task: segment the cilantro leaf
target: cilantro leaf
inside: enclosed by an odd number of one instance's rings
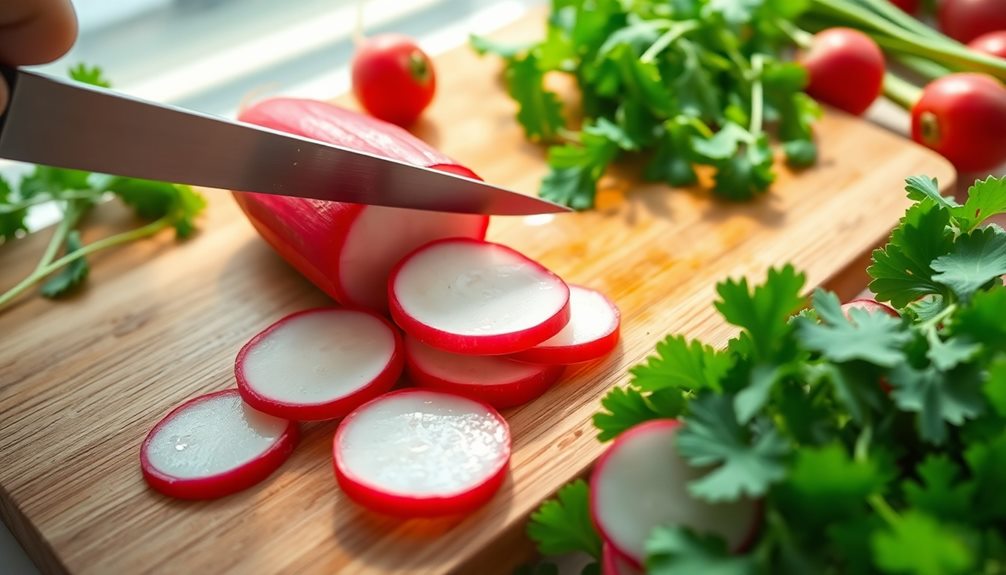
[[[684,425],[677,434],[677,446],[681,455],[696,467],[717,466],[705,476],[689,483],[689,491],[694,497],[710,502],[735,501],[745,496],[758,497],[766,493],[770,485],[785,477],[785,459],[789,452],[788,445],[773,427],[765,427],[756,434],[738,425],[731,396],[708,393],[701,394],[690,403],[690,415],[684,418]]]
[[[909,573],[919,575],[950,575],[971,573],[975,559],[964,538],[955,530],[938,522],[930,516],[918,511],[910,511],[896,519],[890,530],[879,531],[873,536],[872,543],[876,564],[887,573]]]
[[[993,282],[1001,283],[1000,276],[1006,274],[1006,230],[988,227],[973,231],[958,238],[950,252],[931,261],[931,269],[938,273],[932,276],[933,280],[950,288],[959,299],[968,300],[981,288]]]
[[[991,407],[1001,416],[1006,417],[1006,356],[1000,355],[991,365],[988,372],[988,377],[983,389],[985,395]]]
[[[753,575],[757,572],[754,558],[747,556],[735,556],[730,553],[724,540],[718,536],[699,534],[686,528],[677,526],[663,526],[655,529],[647,540],[645,546],[647,556],[646,563],[646,572],[651,575],[674,575],[684,573],[700,573],[704,575]]]
[[[107,182],[106,188],[120,198],[123,202],[132,207],[140,217],[153,220],[165,217],[169,218],[179,238],[189,237],[195,229],[194,219],[205,209],[206,202],[203,196],[188,186],[134,178],[114,177]]]
[[[514,58],[529,51],[535,44],[530,42],[512,44],[502,43],[485,36],[471,34],[469,37],[470,44],[475,52],[480,55],[493,54],[506,58]]]
[[[921,482],[906,481],[904,488],[906,500],[914,507],[936,518],[944,520],[967,520],[972,508],[972,499],[976,488],[972,481],[961,481],[961,469],[944,454],[935,454],[928,457],[917,467]]]
[[[989,218],[995,215],[1006,213],[1006,179],[989,176],[986,180],[976,182],[968,189],[968,197],[964,205],[954,209],[954,215],[962,232],[967,232],[976,228]]]
[[[919,297],[931,294],[943,294],[947,289],[933,279],[934,272],[930,265],[936,259],[953,251],[953,236],[947,227],[950,221],[950,212],[931,202],[922,202],[910,208],[899,225],[892,233],[889,243],[883,248],[873,251],[873,263],[867,270],[872,279],[869,286],[880,301],[889,301],[897,308],[903,307]]]
[[[906,178],[906,191],[909,198],[917,201],[921,201],[927,198],[933,201],[937,205],[952,210],[960,206],[953,198],[943,196],[940,191],[937,179],[919,175],[914,175]]]
[[[527,528],[528,535],[537,545],[539,551],[544,555],[558,555],[566,553],[582,551],[599,560],[601,553],[601,539],[592,526],[589,509],[589,493],[587,483],[582,480],[577,480],[562,487],[557,493],[555,498],[545,501],[531,516],[531,520]]]
[[[6,180],[0,174],[0,236],[4,241],[15,239],[19,233],[28,231],[24,220],[28,210],[24,207],[18,208],[17,205],[19,198]]]
[[[945,340],[933,336],[929,341],[929,348],[926,356],[939,371],[948,371],[960,364],[968,361],[981,350],[981,345],[959,337],[953,337]]]
[[[661,180],[672,186],[687,186],[694,185],[698,179],[690,158],[690,137],[687,125],[673,121],[665,123],[665,131],[661,136],[652,160],[647,166],[644,174],[649,181]]]
[[[982,343],[984,347],[991,350],[995,349],[1006,350],[1006,324],[1003,320],[1003,311],[1006,307],[1006,288],[997,288],[975,294],[968,305],[964,306],[957,315],[952,328],[954,334],[966,337],[971,341]]]
[[[688,342],[683,336],[668,336],[655,346],[655,354],[648,356],[645,362],[630,369],[632,377],[631,384],[644,391],[651,391],[668,388],[677,388],[689,391],[707,388],[718,389],[721,380],[732,365],[732,359],[726,352],[718,351],[697,341]]]
[[[614,438],[626,430],[642,422],[663,417],[676,417],[685,405],[681,393],[673,390],[658,395],[658,400],[662,398],[658,407],[636,388],[614,387],[601,400],[602,410],[594,414],[592,422],[599,431],[598,440],[603,442]]]
[[[813,295],[814,308],[822,323],[817,323],[805,317],[797,318],[797,334],[806,348],[816,351],[834,362],[845,362],[855,360],[864,360],[880,366],[891,367],[905,360],[902,347],[912,338],[911,334],[901,329],[901,321],[883,313],[870,313],[863,309],[855,308],[850,311],[850,317],[846,318],[841,308],[841,303],[835,294],[819,289]]]
[[[98,66],[90,67],[83,63],[79,63],[76,67],[72,67],[69,71],[70,78],[76,81],[95,86],[107,88],[111,88],[111,83],[104,75],[102,70]]]
[[[946,423],[958,426],[982,413],[984,404],[979,382],[976,378],[964,373],[945,374],[932,367],[920,370],[906,364],[900,364],[890,371],[890,382],[894,389],[891,393],[892,398],[901,410],[919,413],[919,431],[922,439],[937,445],[943,443],[947,437]]]
[[[787,318],[803,303],[801,292],[806,279],[805,273],[798,273],[790,264],[780,268],[773,268],[768,271],[766,282],[751,290],[746,279],[728,280],[717,285],[718,300],[713,304],[728,322],[743,329],[750,337],[754,359],[769,362],[776,357],[781,342],[793,330]]]
[[[854,462],[842,445],[833,442],[819,447],[806,447],[796,452],[792,467],[787,478],[780,486],[775,496],[785,509],[816,525],[823,526],[830,522],[850,518],[866,509],[866,498],[873,494],[882,492],[889,478],[873,458]]]
[[[548,155],[550,170],[543,180],[538,194],[542,197],[580,210],[591,208],[594,204],[597,184],[607,166],[617,154],[617,146],[606,137],[593,131],[587,130],[581,133],[582,145],[569,144],[550,148]]]
[[[550,139],[564,126],[561,105],[557,95],[544,87],[544,72],[540,69],[537,56],[532,53],[522,58],[513,59],[506,67],[505,78],[509,93],[518,104],[517,119],[524,129],[526,137],[531,140]]]
[[[999,435],[987,442],[973,444],[967,448],[964,455],[973,475],[975,484],[975,503],[971,511],[981,518],[1002,524],[1006,517],[1006,492],[1003,488],[1006,483],[1006,431],[1000,431]]]
[[[50,298],[57,298],[68,294],[83,284],[89,274],[90,268],[85,258],[81,257],[72,261],[51,277],[41,286],[40,290],[43,296]],[[65,254],[68,255],[84,248],[78,230],[73,230],[67,233],[65,244]]]

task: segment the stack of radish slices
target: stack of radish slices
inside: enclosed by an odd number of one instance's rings
[[[316,308],[287,315],[255,336],[239,351],[235,364],[237,388],[198,397],[170,412],[149,434],[140,453],[144,477],[155,490],[180,498],[213,498],[249,487],[275,471],[294,450],[298,421],[341,419],[333,440],[334,471],[339,486],[352,500],[374,511],[398,516],[423,517],[468,513],[488,501],[500,487],[508,469],[511,445],[509,426],[496,409],[515,407],[536,399],[558,381],[567,365],[597,360],[614,350],[619,338],[620,314],[612,301],[593,289],[569,284],[538,263],[504,245],[468,238],[448,238],[429,242],[405,256],[389,273],[387,289],[391,319],[362,308]],[[414,388],[393,390],[404,370]]]

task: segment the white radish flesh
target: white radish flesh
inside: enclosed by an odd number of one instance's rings
[[[471,511],[492,497],[504,479],[510,455],[510,435],[505,420],[492,408],[484,403],[451,394],[430,390],[406,389],[387,394],[362,406],[347,417],[336,432],[333,444],[334,465],[339,484],[348,495],[362,505],[376,511],[401,516],[423,516],[448,515]]]
[[[222,496],[245,488],[263,479],[278,467],[291,453],[297,437],[297,427],[293,422],[263,413],[245,404],[236,390],[231,389],[198,397],[178,407],[162,419],[149,433],[141,449],[141,467],[145,478],[152,487],[168,495],[183,498],[208,498]]]
[[[676,420],[654,420],[636,426],[620,435],[597,462],[591,481],[591,512],[602,537],[620,554],[639,566],[645,559],[644,543],[655,527],[662,525],[679,525],[688,527],[700,533],[711,533],[723,537],[732,551],[739,550],[755,536],[760,518],[759,505],[749,499],[733,503],[711,504],[690,496],[687,485],[704,474],[703,470],[693,467],[676,453],[675,437],[680,425]]]
[[[597,359],[611,352],[617,344],[619,336],[620,316],[618,308],[606,297],[598,291],[580,286],[570,285],[570,320],[559,333],[527,350],[514,354],[513,358],[518,360],[545,364],[573,364]]]
[[[278,321],[249,341],[239,352],[235,366],[235,372],[241,394],[250,405],[267,413],[295,420],[315,420],[342,417],[358,406],[388,390],[393,386],[403,368],[401,341],[396,329],[384,319],[367,311],[336,308],[318,308],[292,314]]]
[[[526,349],[558,333],[569,320],[569,289],[558,276],[519,253],[502,245],[476,240],[455,238],[431,242],[406,257],[392,273],[389,283],[389,301],[393,319],[408,333],[428,345],[457,353],[486,354],[506,354]]]
[[[548,366],[525,363],[498,356],[479,356],[450,353],[430,347],[411,337],[407,337],[405,342],[406,360],[410,379],[418,385],[437,389],[479,399],[499,409],[521,405],[538,397],[557,381],[563,370],[563,366]]]

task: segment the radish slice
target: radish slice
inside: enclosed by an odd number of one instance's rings
[[[333,441],[334,467],[338,484],[350,498],[371,510],[396,516],[423,517],[460,514],[472,511],[490,499],[500,487],[506,475],[511,451],[511,441],[507,423],[497,411],[485,403],[443,392],[420,389],[405,389],[386,394],[362,406],[347,417],[338,428]]]
[[[185,499],[206,499],[224,496],[247,488],[263,480],[279,467],[291,454],[297,441],[298,431],[296,423],[262,413],[244,404],[237,390],[229,389],[194,398],[172,410],[149,432],[141,447],[140,458],[142,474],[151,487],[169,496]]]
[[[665,419],[642,423],[621,434],[598,460],[591,479],[591,511],[594,522],[602,536],[616,552],[640,568],[645,558],[644,543],[654,528],[661,525],[683,525],[702,533],[712,533],[723,537],[732,551],[740,550],[753,539],[760,521],[760,508],[756,501],[742,500],[734,503],[712,504],[693,498],[687,490],[687,484],[704,474],[677,455],[674,436],[679,428],[679,421]]]
[[[236,191],[233,196],[259,234],[290,264],[321,289],[344,305],[369,307],[383,311],[387,306],[387,278],[392,267],[408,252],[434,239],[459,236],[483,239],[490,219],[483,215],[443,213],[336,202]],[[261,102],[243,111],[238,118],[242,121],[426,167],[474,178],[478,176],[400,127],[325,102],[277,97]],[[332,185],[340,185],[337,175]]]
[[[239,352],[235,365],[235,374],[241,396],[249,405],[266,413],[293,420],[316,420],[342,417],[360,405],[391,389],[401,373],[403,366],[401,338],[396,328],[386,320],[368,311],[336,308],[318,308],[295,313],[281,319],[250,340]]]
[[[617,344],[619,337],[620,315],[618,308],[600,292],[580,286],[570,285],[570,320],[559,333],[545,341],[529,349],[516,353],[512,357],[518,360],[544,364],[573,364],[597,359],[611,352]]]
[[[642,572],[614,550],[609,543],[605,541],[602,546],[601,565],[601,575],[640,575]]]
[[[389,282],[389,303],[393,319],[408,333],[428,345],[451,352],[484,355],[508,354],[526,349],[558,333],[569,320],[569,289],[558,276],[516,251],[503,245],[471,239],[454,238],[431,242],[404,258],[392,272]]]
[[[524,363],[497,356],[480,356],[456,354],[432,348],[408,336],[405,343],[407,368],[411,380],[418,385],[478,399],[500,409],[521,405],[538,397],[556,382],[564,370],[564,366],[549,366]]]
[[[899,313],[888,305],[875,301],[877,300],[866,298],[860,298],[849,301],[840,307],[847,319],[851,319],[850,312],[853,309],[862,309],[870,313],[883,313],[896,318],[900,317]]]

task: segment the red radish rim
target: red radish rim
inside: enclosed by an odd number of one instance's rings
[[[594,484],[600,471],[612,456],[614,451],[610,445],[594,464],[589,487],[589,503],[591,520],[601,537],[603,542],[609,544],[613,552],[637,569],[644,569],[644,565],[639,560],[619,546],[610,536],[604,528],[596,514],[599,507],[597,499],[599,491]],[[617,437],[616,441],[631,437],[636,434],[648,432],[653,428],[662,428],[675,429],[681,427],[682,423],[676,419],[661,418],[647,421],[640,423],[625,431]],[[757,539],[760,533],[764,510],[763,501],[759,499],[754,501],[755,514],[751,527],[743,541],[735,549],[729,549],[729,553],[739,553],[749,548]]]
[[[237,389],[244,401],[250,406],[264,413],[283,418],[301,421],[336,419],[344,416],[360,405],[379,396],[392,388],[397,381],[404,367],[403,341],[400,332],[391,322],[369,309],[360,307],[316,307],[288,314],[267,327],[246,343],[239,351],[235,361],[235,375],[237,382]],[[348,394],[329,401],[313,403],[293,403],[269,397],[260,393],[249,384],[244,372],[244,363],[246,355],[263,339],[284,323],[303,315],[328,311],[347,311],[363,313],[378,320],[390,330],[394,338],[394,349],[385,369],[369,383]]]
[[[419,387],[459,395],[489,404],[497,409],[503,409],[520,406],[541,396],[558,381],[565,369],[565,365],[539,365],[540,370],[527,377],[504,383],[490,385],[472,384],[448,380],[428,372],[420,366],[416,360],[407,339],[405,343],[405,363],[410,380]]]
[[[453,237],[434,240],[416,248],[404,256],[390,271],[388,285],[388,303],[391,317],[404,331],[421,342],[436,348],[456,353],[482,355],[504,355],[524,350],[542,342],[560,331],[569,320],[569,288],[562,278],[535,260],[503,244],[465,237]],[[528,328],[511,332],[488,335],[463,335],[438,329],[414,318],[404,310],[395,292],[395,285],[401,271],[415,254],[444,243],[467,243],[493,246],[494,249],[502,249],[526,261],[548,276],[554,278],[566,293],[564,305],[545,321]]]
[[[193,405],[224,395],[240,395],[236,389],[231,388],[198,396],[188,400],[177,406],[162,417],[146,436],[140,448],[140,459],[142,475],[150,486],[163,494],[180,499],[210,499],[232,494],[250,487],[264,480],[283,464],[292,453],[299,439],[299,427],[295,421],[288,421],[287,427],[276,441],[260,455],[241,465],[221,473],[195,478],[181,478],[165,473],[154,466],[149,459],[148,451],[150,443],[164,425],[181,411]]]
[[[607,333],[600,338],[580,344],[567,346],[548,346],[540,344],[519,352],[514,353],[511,357],[516,360],[532,363],[568,365],[578,363],[583,363],[599,359],[614,350],[618,343],[620,336],[621,313],[619,309],[610,298],[600,291],[577,284],[567,284],[570,289],[575,288],[591,291],[602,297],[614,313],[614,321]]]
[[[376,512],[399,517],[429,517],[461,514],[481,506],[496,494],[504,481],[508,472],[512,450],[512,436],[506,419],[494,408],[484,401],[432,389],[405,388],[389,392],[362,405],[343,419],[333,436],[333,466],[337,482],[347,496],[362,506]],[[507,440],[503,447],[504,453],[498,469],[484,481],[467,489],[451,495],[427,496],[413,496],[387,492],[341,466],[338,449],[346,429],[357,415],[372,404],[397,395],[412,394],[417,392],[459,397],[477,404],[495,417],[502,426]]]

